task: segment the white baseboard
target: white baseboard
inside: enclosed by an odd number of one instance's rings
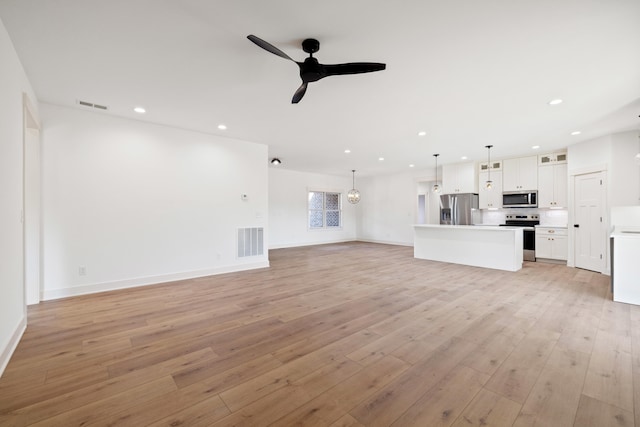
[[[27,325],[26,317],[24,315],[18,324],[5,348],[0,352],[0,377],[1,377],[9,362],[16,348],[26,329]]]
[[[326,241],[316,242],[310,242],[296,243],[282,244],[269,246],[269,250],[276,249],[281,249],[299,247],[312,246],[332,244],[340,243],[344,243],[357,241],[357,239],[341,239],[339,240]]]
[[[202,277],[269,267],[269,260],[258,262],[227,266],[203,270],[184,272],[138,278],[84,285],[67,288],[44,290],[40,299],[44,301],[95,293],[163,283]]]
[[[319,242],[303,243],[296,243],[270,246],[269,249],[279,249],[299,247],[324,245],[340,243],[359,242],[372,243],[392,245],[401,246],[413,247],[413,243],[400,242],[392,241],[388,241],[368,239],[362,239],[358,238],[356,239],[349,239],[330,241]]]
[[[392,241],[379,240],[371,239],[362,239],[360,238],[356,241],[362,242],[383,244],[401,246],[412,247],[414,246],[413,242],[411,243]]]

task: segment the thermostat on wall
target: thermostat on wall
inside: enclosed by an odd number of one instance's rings
[[[245,201],[248,200],[248,195],[246,194],[241,194],[241,200]]]

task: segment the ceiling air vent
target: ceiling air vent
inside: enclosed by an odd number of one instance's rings
[[[86,101],[78,100],[78,104],[84,106],[92,108],[94,108],[102,110],[107,110],[108,108],[107,106],[91,103]]]

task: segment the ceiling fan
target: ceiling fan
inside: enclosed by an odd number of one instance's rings
[[[312,56],[320,49],[320,44],[318,40],[314,39],[305,39],[302,43],[302,48],[304,52],[309,53],[309,57],[302,62],[295,61],[284,52],[267,42],[254,35],[250,35],[246,37],[260,47],[276,55],[294,62],[299,66],[302,84],[295,92],[292,99],[292,103],[298,103],[304,95],[307,89],[308,83],[317,81],[325,77],[339,75],[365,73],[384,70],[387,64],[379,63],[362,62],[326,65],[320,63]]]

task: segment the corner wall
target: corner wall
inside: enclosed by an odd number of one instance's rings
[[[346,193],[351,189],[352,183],[351,177],[344,177],[287,170],[269,167],[269,235],[270,249],[350,241],[356,240],[356,215],[359,205],[350,205],[346,199]],[[337,191],[342,193],[343,197],[342,215],[343,227],[339,230],[310,230],[307,223],[308,213],[308,194],[309,190],[330,191]]]
[[[32,104],[36,105],[36,99],[22,66],[4,26],[0,20],[0,207],[0,363],[1,376],[26,327],[26,305],[24,295],[23,272],[24,265],[22,212],[23,205],[23,93],[26,93]]]
[[[40,109],[42,123],[43,235],[43,299],[48,299],[268,266],[268,241],[264,241],[264,255],[237,258],[237,228],[264,227],[266,236],[267,214],[267,146],[85,111],[43,104]],[[241,194],[247,194],[247,200],[242,200]]]
[[[418,189],[418,180],[415,175],[406,173],[392,175],[361,178],[358,184],[362,197],[359,207],[358,226],[357,234],[358,240],[412,246],[414,241],[414,225],[416,221]]]

